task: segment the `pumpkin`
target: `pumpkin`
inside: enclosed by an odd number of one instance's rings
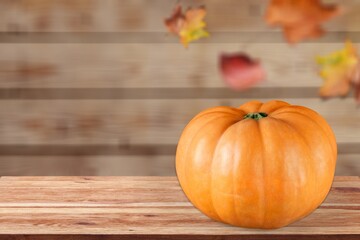
[[[243,104],[239,108],[227,107],[216,107],[203,111],[193,118],[183,131],[177,147],[176,156],[176,171],[179,182],[185,194],[195,207],[212,219],[241,227],[269,229],[282,227],[294,222],[308,215],[318,207],[326,197],[331,187],[334,176],[337,154],[337,147],[335,137],[330,127],[321,115],[308,108],[274,100],[264,103],[257,101],[253,101]]]

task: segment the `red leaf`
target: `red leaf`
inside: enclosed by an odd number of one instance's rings
[[[222,73],[225,83],[230,87],[235,90],[244,90],[253,86],[257,84],[265,79],[265,72],[261,65],[259,61],[251,59],[250,57],[243,53],[239,53],[235,54],[225,54],[220,57],[220,69]]]

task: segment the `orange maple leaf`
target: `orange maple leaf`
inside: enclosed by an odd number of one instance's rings
[[[356,49],[352,43],[349,40],[345,45],[344,49],[334,52],[326,56],[317,57],[317,63],[321,66],[320,75],[324,80],[324,83],[320,90],[320,96],[327,97],[344,96],[348,94],[352,84],[355,88],[356,93],[355,93],[357,101],[360,103],[360,59]]]
[[[280,26],[283,28],[285,37],[289,43],[297,43],[303,40],[313,38],[317,38],[323,35],[324,31],[320,24],[340,14],[343,10],[341,8],[335,5],[325,5],[319,0],[271,0],[266,13],[265,19],[268,24],[272,26]]]
[[[165,24],[169,32],[178,35],[182,44],[187,47],[190,42],[197,40],[204,37],[208,37],[209,33],[204,29],[206,24],[203,20],[206,14],[205,7],[194,8],[194,9],[190,8],[184,13],[182,12],[182,8],[179,4],[175,8],[171,17],[165,20]]]

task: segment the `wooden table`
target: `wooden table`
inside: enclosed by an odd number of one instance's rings
[[[230,226],[210,220],[191,205],[182,192],[175,177],[0,177],[0,239],[7,239],[98,239],[100,235],[105,239],[189,239],[193,240],[202,239],[274,239],[278,240],[309,239],[349,239],[356,240],[360,239],[360,177],[336,177],[331,192],[324,203],[312,214],[308,217],[287,227],[276,230],[268,230],[244,229]]]

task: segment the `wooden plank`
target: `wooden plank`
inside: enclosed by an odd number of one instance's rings
[[[28,144],[87,144],[131,144],[176,144],[184,127],[196,114],[205,109],[221,105],[238,106],[250,100],[248,99],[238,99],[214,100],[192,99],[179,100],[175,99],[155,100],[55,100],[51,101],[43,100],[22,101],[12,100],[6,100],[0,101],[0,109],[2,109],[2,116],[0,120],[0,127],[1,133],[0,144],[13,144],[17,145]],[[323,101],[319,99],[283,99],[293,104],[303,105],[313,109],[325,117],[334,130],[338,143],[359,143],[360,139],[355,132],[360,132],[360,112],[356,110],[356,106],[352,99]],[[351,111],[351,118],[348,117]]]
[[[287,98],[296,99],[310,99],[319,98],[319,87],[256,87],[240,92],[233,91],[229,88],[222,87],[220,88],[0,88],[0,99],[3,100],[96,100],[128,100],[169,99],[235,99],[240,97],[243,99],[252,99],[260,97],[264,99],[283,99]],[[347,97],[354,97],[351,91]]]
[[[324,203],[311,215],[285,228],[270,231],[238,228],[213,221],[204,216],[189,203],[181,190],[175,177],[28,177],[1,177],[0,182],[0,188],[3,192],[0,196],[0,234],[8,239],[18,239],[19,235],[25,234],[29,237],[39,237],[50,236],[50,239],[57,239],[64,233],[66,237],[79,239],[80,235],[106,235],[110,238],[125,239],[144,237],[148,239],[156,239],[160,236],[178,239],[213,239],[221,237],[223,239],[233,239],[237,238],[248,239],[281,239],[285,236],[289,239],[299,239],[298,236],[311,236],[315,239],[357,239],[360,235],[360,225],[359,218],[360,204],[359,199],[360,177],[336,177],[331,191]]]
[[[3,176],[90,176],[175,176],[175,153],[171,155],[139,155],[143,153],[138,153],[138,156],[119,155],[117,156],[0,156],[0,175]],[[337,176],[345,176],[347,175],[360,176],[360,154],[339,154],[337,162],[336,173]]]
[[[72,1],[62,0],[54,2],[35,0],[28,0],[24,1],[2,1],[3,6],[0,11],[0,31],[69,31],[161,31],[165,31],[162,20],[170,14],[176,2],[159,0],[124,0],[120,1],[112,0],[101,1],[97,0],[76,0]],[[263,23],[263,17],[267,4],[260,0],[245,1],[227,0],[221,2],[214,0],[202,0],[194,2],[186,0],[181,2],[186,6],[191,6],[205,4],[208,11],[207,20],[210,31],[228,31],[255,30],[259,31],[263,30],[272,31]],[[342,1],[338,0],[331,3],[339,3],[348,9],[347,14],[327,24],[327,29],[332,31],[343,30],[344,23],[347,24],[351,29],[355,31],[359,29],[358,24],[351,24],[348,20],[356,20],[356,11],[359,0],[352,0]]]
[[[309,86],[318,88],[323,82],[317,74],[317,69],[314,59],[316,55],[323,55],[343,47],[343,43],[309,43],[291,47],[283,43],[242,43],[225,44],[218,43],[210,44],[195,44],[186,50],[178,44],[46,44],[0,44],[0,88],[31,88],[35,87],[46,88],[137,88],[190,87],[194,88],[217,87],[226,87],[222,80],[218,68],[218,57],[220,53],[244,51],[261,60],[267,73],[267,80],[258,86],[265,87],[300,87]]]
[[[68,157],[60,156],[12,156],[0,157],[0,176],[78,176],[84,175],[87,176],[160,176],[175,175],[175,159],[174,155],[159,156],[157,155],[141,155],[139,156],[66,156]],[[344,171],[345,173],[350,171]]]
[[[339,154],[338,157],[336,169],[336,173],[335,174],[339,176],[349,175],[360,176],[360,153],[359,155],[355,154]]]

